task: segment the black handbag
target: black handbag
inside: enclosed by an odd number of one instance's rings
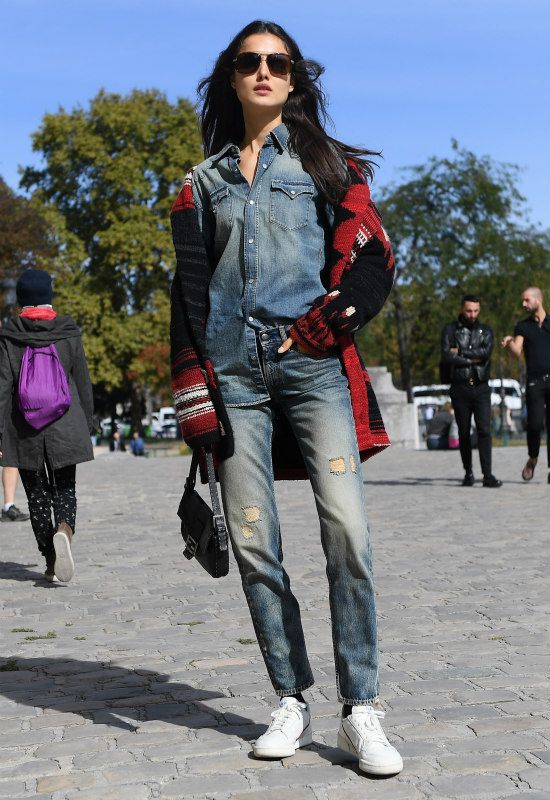
[[[190,471],[185,484],[184,492],[179,505],[178,514],[181,520],[181,532],[185,545],[183,555],[188,559],[195,558],[202,567],[214,578],[224,577],[228,574],[229,566],[228,535],[224,518],[219,501],[212,452],[206,449],[205,453],[212,510],[195,489],[197,468],[199,459],[197,451],[193,452]]]

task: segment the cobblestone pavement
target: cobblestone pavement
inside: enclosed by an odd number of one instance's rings
[[[250,756],[250,742],[263,730],[274,703],[233,562],[229,578],[215,582],[182,557],[175,512],[189,458],[136,459],[124,454],[105,454],[78,469],[79,525],[74,547],[77,572],[71,584],[56,587],[43,582],[29,523],[0,524],[2,555],[0,563],[0,798],[38,797],[59,800],[143,800],[147,798],[231,798],[235,800],[323,800],[454,798],[550,798],[550,754],[549,519],[550,487],[541,468],[531,484],[521,483],[524,448],[495,450],[494,470],[505,482],[503,489],[461,488],[458,454],[403,451],[394,447],[364,466],[373,534],[380,623],[382,695],[388,711],[384,727],[405,757],[405,771],[397,778],[374,780],[362,775],[347,755],[335,747],[338,723],[326,582],[315,514],[308,483],[286,483],[278,486],[287,566],[302,605],[307,642],[317,682],[309,693],[314,719],[314,745],[283,761],[258,761]]]

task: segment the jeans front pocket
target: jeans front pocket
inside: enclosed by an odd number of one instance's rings
[[[279,225],[285,229],[291,230],[306,226],[308,224],[310,209],[314,192],[314,187],[313,183],[298,181],[272,180],[270,196],[270,221]]]

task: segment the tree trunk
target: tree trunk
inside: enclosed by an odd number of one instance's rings
[[[141,432],[142,428],[142,423],[141,421],[142,417],[143,395],[142,389],[133,382],[131,384],[131,410],[132,430]]]
[[[398,287],[394,287],[392,297],[395,313],[397,331],[401,377],[401,388],[407,392],[407,401],[413,404],[412,380],[412,376],[408,343],[406,316],[402,303]]]

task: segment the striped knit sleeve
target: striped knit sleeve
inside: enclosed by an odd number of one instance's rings
[[[352,253],[349,267],[343,274],[339,284],[327,294],[318,298],[307,313],[294,322],[289,335],[304,349],[314,355],[320,356],[328,353],[335,344],[339,335],[357,331],[377,315],[383,306],[392,288],[395,272],[394,259],[390,243],[377,211],[371,202],[369,211],[360,227]]]
[[[201,368],[197,353],[189,340],[182,300],[178,285],[177,274],[172,284],[171,299],[171,344],[172,348],[171,365],[171,374],[172,390],[177,417],[184,440],[191,448],[202,447],[216,443],[220,438],[217,415],[209,393],[205,371]]]

